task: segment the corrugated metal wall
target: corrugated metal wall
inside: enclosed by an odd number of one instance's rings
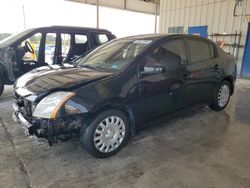
[[[184,26],[184,32],[187,32],[188,26],[208,26],[208,34],[212,35],[215,33],[223,33],[232,34],[241,32],[241,38],[233,36],[223,37],[213,37],[213,40],[224,40],[226,44],[231,44],[235,43],[239,40],[240,45],[245,45],[245,41],[247,29],[248,22],[250,21],[250,0],[242,0],[238,5],[235,12],[237,16],[234,16],[234,9],[236,1],[234,0],[160,0],[160,27],[159,29],[160,33],[167,33],[169,27]],[[236,48],[235,46],[233,51],[231,46],[226,46],[225,51],[231,52],[237,59],[238,72],[239,74],[242,62],[242,58],[244,49],[243,47]]]

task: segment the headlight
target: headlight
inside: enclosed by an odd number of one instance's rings
[[[35,117],[51,119],[55,119],[59,110],[64,103],[71,97],[75,95],[75,93],[71,92],[67,92],[59,91],[61,92],[56,92],[49,95],[42,99],[37,105],[33,113],[34,118]]]

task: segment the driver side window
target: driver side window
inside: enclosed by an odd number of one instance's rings
[[[152,51],[149,55],[146,56],[144,61],[146,66],[163,66],[167,69],[171,69],[187,63],[187,59],[186,54],[184,42],[182,39],[174,39],[169,41],[168,41]]]
[[[24,61],[38,61],[39,52],[41,37],[42,39],[42,35],[41,33],[37,33],[32,36],[28,38],[21,43],[22,48],[23,47],[25,46],[25,42],[28,41],[33,49],[34,51],[34,53],[28,52],[26,52],[22,59]]]

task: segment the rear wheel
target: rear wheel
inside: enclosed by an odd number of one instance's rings
[[[87,126],[83,126],[81,132],[80,139],[83,146],[87,151],[93,155],[98,158],[105,158],[113,155],[117,153],[123,146],[127,142],[129,135],[129,125],[127,117],[121,111],[115,110],[108,110],[103,112],[96,116],[92,122]]]
[[[218,111],[220,111],[224,109],[227,105],[229,101],[231,93],[231,84],[227,81],[222,81],[217,88],[215,92],[213,98],[212,96],[212,101],[210,105],[209,105],[211,109]]]
[[[4,90],[4,81],[3,83],[2,79],[0,79],[0,96],[1,96]]]

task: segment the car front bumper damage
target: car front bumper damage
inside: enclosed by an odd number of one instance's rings
[[[47,139],[50,145],[59,141],[66,141],[72,138],[80,136],[79,135],[81,122],[81,118],[67,118],[67,120],[61,119],[57,120],[41,119],[28,120],[22,112],[22,111],[16,103],[12,104],[14,110],[13,115],[13,120],[19,123],[22,127],[26,136],[31,137],[34,135],[39,138],[43,138]]]

